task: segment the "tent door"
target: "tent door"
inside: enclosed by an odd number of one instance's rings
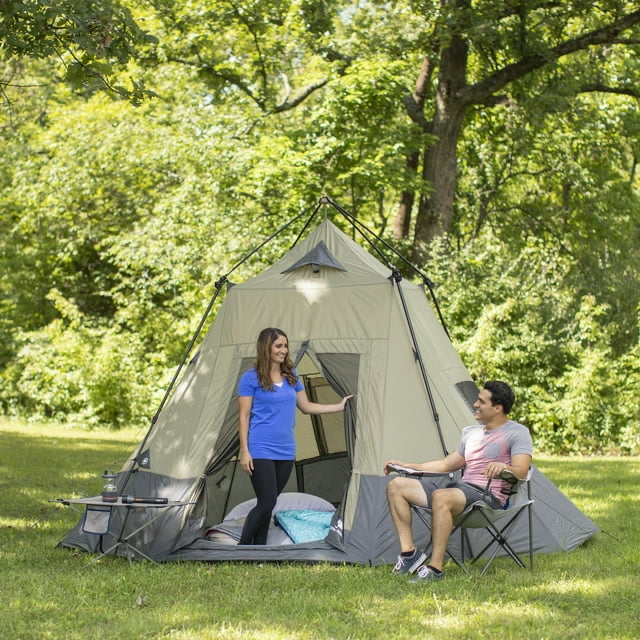
[[[337,506],[343,500],[351,473],[353,444],[355,440],[355,401],[350,401],[347,412],[310,416],[297,412],[296,421],[296,473],[292,474],[284,491],[308,493],[325,499]],[[216,449],[219,455],[223,450],[227,450],[226,460],[210,466],[207,481],[207,524],[213,525],[221,521],[224,515],[239,503],[254,497],[249,476],[240,469],[237,456],[237,400],[234,394],[230,401],[225,422],[227,426],[226,433],[219,438]],[[337,403],[343,396],[357,392],[359,356],[355,354],[314,354],[312,358],[305,352],[298,361],[296,367],[311,401],[322,403]],[[244,359],[237,377],[252,364],[250,359]]]

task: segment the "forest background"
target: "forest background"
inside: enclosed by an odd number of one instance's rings
[[[577,452],[636,453],[640,451],[640,184],[637,167],[640,156],[640,5],[626,1],[458,0],[342,1],[278,0],[27,0],[0,3],[0,409],[7,416],[64,422],[76,426],[147,426],[214,291],[214,282],[273,231],[327,194],[413,260],[431,279],[454,344],[475,379],[507,378],[517,391],[517,417],[532,428],[537,449],[555,453]],[[288,247],[300,228],[293,228],[245,263],[235,277],[241,280],[261,270]]]

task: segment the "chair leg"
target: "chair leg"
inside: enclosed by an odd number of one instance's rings
[[[492,538],[479,553],[475,553],[472,547],[470,537],[464,525],[469,514],[463,514],[463,519],[452,529],[451,538],[459,528],[460,530],[460,556],[456,557],[447,546],[446,555],[453,561],[469,576],[471,575],[468,569],[464,566],[467,547],[472,565],[495,544],[495,547],[487,563],[481,571],[481,575],[484,575],[502,548],[520,568],[527,569],[526,565],[507,540],[507,536],[515,525],[525,508],[528,512],[529,556],[529,568],[533,570],[533,530],[532,501],[529,494],[529,503],[516,511],[502,528],[493,523],[483,511],[479,510],[486,524],[484,528]],[[413,510],[431,534],[430,517],[418,508],[414,506]],[[423,551],[428,555],[431,548],[431,540]]]
[[[470,537],[467,530],[463,528],[460,528],[461,534],[461,558],[463,562],[466,560],[465,547],[469,552],[469,558],[473,559],[474,555]]]
[[[533,556],[533,525],[532,504],[527,505],[528,517],[528,523],[529,545],[529,551],[530,569],[533,570],[533,565],[534,561]]]
[[[482,570],[480,575],[483,576],[489,568],[501,548],[503,548],[519,567],[525,569],[526,566],[508,543],[506,539],[502,536],[501,532],[497,532],[489,531],[494,535],[498,534],[495,538],[495,548],[489,560]],[[488,546],[492,546],[490,542]]]
[[[509,543],[506,537],[511,529],[515,524],[522,512],[517,512],[502,529],[499,529],[487,519],[487,526],[485,530],[490,533],[493,539],[473,558],[472,562],[477,561],[492,545],[496,546],[489,560],[483,569],[480,575],[484,575],[502,547],[519,567],[525,569],[526,565],[522,561],[518,555],[513,549]],[[532,553],[532,546],[530,537],[530,553]]]

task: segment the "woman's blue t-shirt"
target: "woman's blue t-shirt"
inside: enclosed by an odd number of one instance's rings
[[[296,394],[304,388],[299,376],[295,387],[291,386],[285,377],[281,386],[274,385],[274,391],[265,390],[260,386],[256,370],[252,368],[241,376],[238,386],[238,396],[249,396],[253,398],[249,424],[248,441],[249,452],[253,458],[263,458],[277,460],[290,460],[295,459],[295,440],[294,435],[296,403]]]

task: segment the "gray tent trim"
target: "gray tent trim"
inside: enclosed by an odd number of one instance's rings
[[[474,421],[470,406],[475,386],[421,287],[401,278],[387,261],[380,262],[326,219],[277,262],[253,278],[229,288],[215,320],[193,358],[184,357],[147,434],[118,474],[118,494],[163,496],[171,500],[193,502],[192,506],[167,510],[165,515],[136,534],[130,542],[155,560],[291,560],[377,564],[395,561],[399,545],[386,503],[387,477],[382,474],[383,463],[390,458],[432,460],[455,448],[463,428]],[[231,508],[254,496],[247,476],[238,467],[236,382],[253,360],[256,336],[265,325],[282,327],[289,335],[291,353],[297,354],[297,368],[309,395],[324,403],[354,393],[346,414],[330,414],[313,421],[307,416],[299,416],[296,431],[298,454],[295,471],[285,491],[310,493],[338,504],[326,539],[310,543],[257,547],[222,544],[203,537],[208,528],[221,522]],[[599,529],[538,471],[534,483],[534,547],[537,552],[570,551]],[[95,552],[99,536],[83,532],[79,523],[62,541],[60,545]],[[130,514],[129,527],[140,527],[149,516],[143,511]],[[109,536],[117,536],[122,521],[113,516]],[[426,532],[416,528],[417,542],[425,542]],[[216,295],[227,279],[228,274],[216,282]],[[516,550],[521,546],[516,530]]]
[[[342,271],[347,271],[333,256],[326,246],[324,242],[320,241],[316,247],[293,265],[281,273],[286,273],[297,270],[307,265],[311,265],[313,273],[318,273],[320,266],[332,268]]]

